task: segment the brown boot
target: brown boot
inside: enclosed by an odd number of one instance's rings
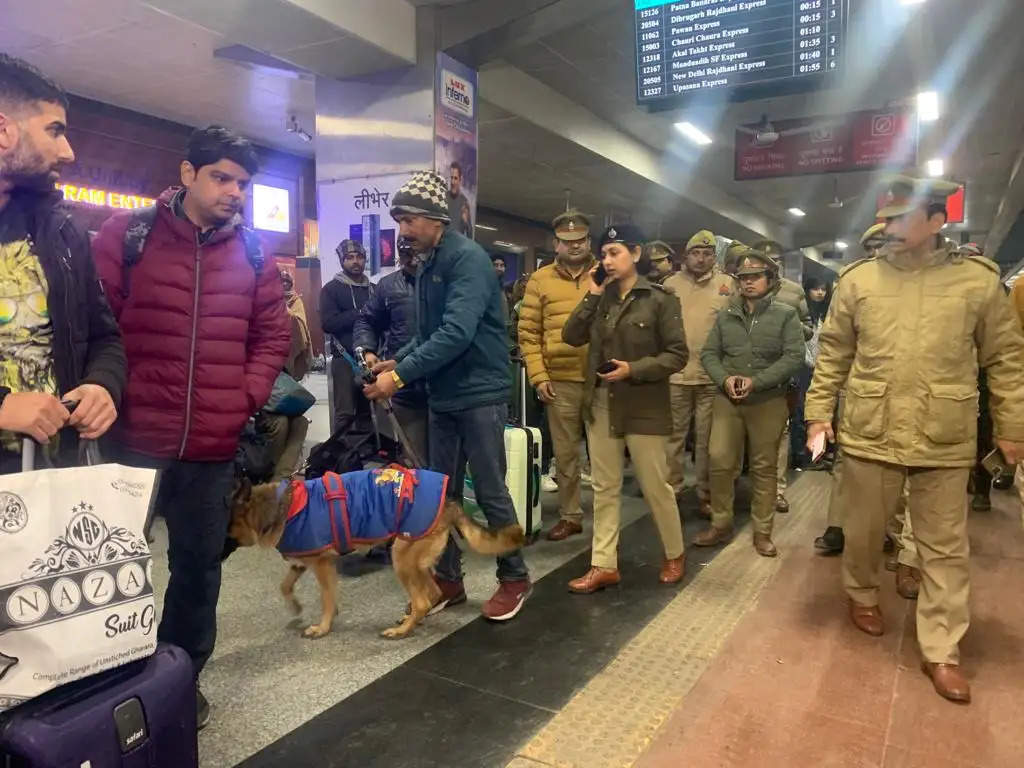
[[[618,569],[611,569],[595,567],[591,567],[589,571],[581,577],[569,582],[569,591],[578,594],[591,594],[607,587],[619,584],[621,579]]]
[[[971,699],[970,688],[969,684],[957,664],[922,662],[922,671],[930,678],[937,693],[947,699],[959,703],[969,703]]]
[[[753,541],[754,547],[758,554],[765,557],[775,557],[778,553],[776,548],[771,539],[770,534],[765,534],[753,533]]]
[[[733,534],[732,528],[721,529],[711,526],[695,537],[694,544],[699,547],[709,547],[728,542],[731,538]]]
[[[850,600],[849,609],[850,617],[853,623],[857,628],[866,633],[873,636],[881,636],[884,632],[883,618],[878,606],[862,606]]]
[[[582,533],[583,528],[580,523],[564,519],[562,519],[548,532],[547,539],[551,541],[561,541],[567,539],[568,537]]]
[[[681,555],[680,557],[664,560],[659,576],[659,581],[664,584],[674,584],[679,582],[683,579],[685,568],[685,555]]]
[[[916,568],[902,564],[898,564],[898,568],[896,576],[896,589],[899,595],[908,600],[916,600],[918,597],[921,578],[920,571]]]

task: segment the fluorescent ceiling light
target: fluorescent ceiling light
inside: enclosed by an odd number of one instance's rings
[[[486,225],[476,224],[474,228],[481,229],[491,231],[498,231],[498,228],[496,227]]]
[[[847,249],[849,245],[844,241],[838,240],[834,242],[837,250],[843,251]]]
[[[787,210],[792,216],[800,218],[805,216],[807,214],[801,209],[796,207],[792,207]]]
[[[932,177],[942,177],[944,173],[944,161],[940,158],[936,158],[928,161],[926,167],[928,175]]]
[[[675,124],[675,128],[692,142],[699,146],[704,146],[712,143],[712,139],[706,134],[698,128],[689,122],[680,122]]]
[[[900,0],[900,4],[905,5],[910,5],[921,4],[926,0]]]
[[[937,120],[939,117],[939,100],[938,93],[934,91],[924,91],[917,94],[917,109],[919,120],[926,122]]]

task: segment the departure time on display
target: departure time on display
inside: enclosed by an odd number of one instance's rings
[[[685,0],[677,3],[660,0],[634,0],[637,49],[638,103],[676,102],[694,93],[726,90],[733,100],[817,89],[840,72],[843,60],[848,0]]]

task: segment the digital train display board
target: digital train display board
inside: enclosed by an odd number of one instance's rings
[[[679,105],[698,94],[717,94],[734,102],[826,88],[842,72],[849,0],[686,0],[677,3],[658,0],[635,0],[638,104],[664,109]]]

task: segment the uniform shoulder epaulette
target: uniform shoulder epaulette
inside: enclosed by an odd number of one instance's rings
[[[841,278],[861,266],[875,261],[875,257],[869,257],[867,258],[860,259],[843,268],[839,273],[839,277]]]
[[[995,262],[983,256],[973,255],[969,255],[964,258],[964,262],[972,262],[980,265],[995,273],[997,277],[1002,275],[999,265]]]

